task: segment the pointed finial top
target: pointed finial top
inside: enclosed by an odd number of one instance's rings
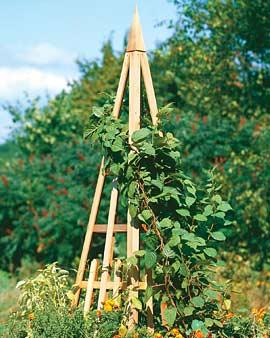
[[[137,51],[146,51],[145,49],[143,36],[139,18],[138,7],[136,3],[135,10],[133,20],[129,34],[127,49],[126,51],[128,52]]]

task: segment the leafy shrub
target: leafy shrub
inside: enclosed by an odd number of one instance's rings
[[[197,186],[182,172],[180,160],[179,141],[170,133],[164,133],[157,127],[145,127],[133,133],[131,138],[132,142],[131,147],[128,142],[127,126],[120,120],[116,120],[112,117],[110,105],[105,105],[103,109],[95,109],[90,117],[89,129],[85,134],[94,141],[98,140],[103,148],[107,160],[105,169],[107,173],[117,178],[118,186],[122,193],[125,201],[129,200],[128,208],[133,221],[133,226],[142,227],[144,242],[144,248],[126,261],[130,265],[138,265],[137,257],[144,257],[144,267],[153,270],[154,287],[146,290],[145,303],[152,295],[158,304],[166,304],[164,316],[169,328],[176,324],[187,336],[193,331],[199,330],[206,334],[211,331],[216,332],[222,325],[221,319],[222,311],[219,299],[224,293],[223,287],[216,282],[214,276],[215,269],[218,265],[217,254],[221,242],[225,240],[224,227],[232,223],[224,217],[233,208],[217,194],[218,189],[215,185],[211,176],[205,188],[201,189]],[[155,319],[160,325],[161,321],[158,306],[155,310]],[[157,289],[155,285],[163,286],[163,290]]]

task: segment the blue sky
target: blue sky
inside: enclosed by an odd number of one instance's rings
[[[99,56],[102,44],[108,37],[112,36],[113,43],[115,50],[122,50],[124,37],[131,23],[136,1],[130,0],[75,0],[11,0],[13,1],[0,1],[0,105],[10,102],[14,102],[23,98],[23,93],[27,92],[32,97],[47,93],[54,95],[66,86],[67,82],[78,77],[77,68],[74,61],[78,58],[84,58],[93,59]],[[145,43],[148,49],[154,48],[155,44],[169,36],[170,32],[165,26],[157,27],[159,21],[175,18],[175,7],[166,0],[137,0],[144,35]],[[10,118],[6,112],[0,109],[0,142],[6,139],[11,123]]]

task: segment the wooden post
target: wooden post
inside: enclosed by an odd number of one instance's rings
[[[84,316],[86,316],[89,311],[91,305],[93,300],[93,290],[94,290],[93,286],[94,282],[97,278],[98,272],[98,268],[99,262],[97,259],[93,259],[91,263],[89,277],[87,285],[86,295],[85,299],[84,310]]]
[[[102,193],[105,177],[103,172],[104,166],[104,159],[103,157],[101,164],[97,183],[93,201],[90,215],[89,219],[83,247],[81,255],[80,262],[75,284],[78,288],[74,296],[72,304],[73,307],[78,305],[81,290],[80,286],[79,286],[83,279],[86,265],[92,238],[94,227],[95,224]]]
[[[108,221],[108,226],[107,230],[105,246],[104,253],[102,268],[100,288],[98,303],[98,309],[101,309],[106,297],[107,282],[108,282],[110,264],[112,251],[113,241],[113,234],[117,204],[118,196],[118,191],[116,186],[116,182],[114,182],[114,186],[111,193],[110,207]]]

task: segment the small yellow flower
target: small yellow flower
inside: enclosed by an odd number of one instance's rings
[[[112,311],[115,304],[115,301],[111,299],[109,299],[105,301],[104,305],[104,309],[107,313],[108,312]]]
[[[108,299],[110,300],[105,301],[112,306],[116,305],[115,304],[115,301],[112,299]]]
[[[175,336],[177,336],[179,333],[179,329],[178,328],[174,328],[171,330],[171,334]]]
[[[182,334],[180,333],[175,336],[177,338],[183,338]]]
[[[114,309],[113,308],[110,304],[106,303],[105,302],[104,307],[105,312],[110,312]]]

